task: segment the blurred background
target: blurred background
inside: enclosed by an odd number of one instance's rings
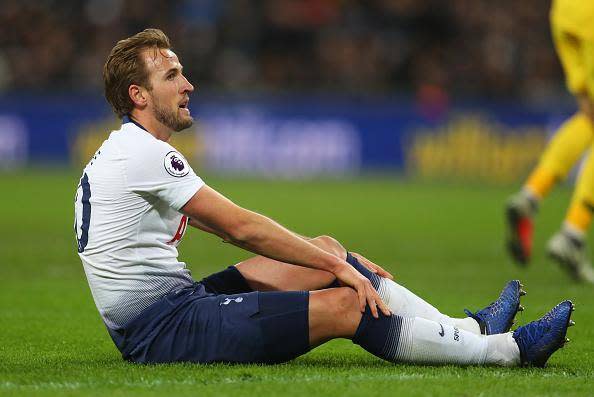
[[[151,26],[166,31],[184,66],[186,75],[197,88],[190,105],[197,122],[190,132],[177,136],[174,143],[202,173],[263,176],[270,178],[299,178],[317,176],[353,176],[378,171],[431,179],[477,180],[492,183],[518,183],[537,158],[549,134],[575,107],[565,89],[562,72],[551,42],[548,18],[550,1],[426,0],[191,0],[167,2],[152,0],[40,0],[36,1],[4,0],[0,1],[0,169],[9,172],[29,166],[73,166],[80,170],[111,130],[119,125],[103,98],[101,69],[114,42]]]
[[[109,133],[120,125],[102,95],[102,66],[114,43],[150,26],[163,29],[170,37],[188,78],[197,88],[189,104],[196,123],[188,131],[175,135],[172,141],[206,182],[239,204],[269,216],[304,236],[330,235],[394,273],[397,280],[452,316],[460,316],[464,307],[475,310],[490,302],[508,279],[522,279],[529,291],[519,325],[535,318],[563,299],[571,298],[578,308],[570,337],[578,344],[561,352],[546,378],[518,373],[523,387],[538,392],[587,390],[594,373],[594,289],[570,282],[566,274],[545,260],[544,243],[559,228],[571,191],[558,188],[542,205],[535,233],[533,263],[527,269],[513,266],[504,249],[503,204],[534,165],[552,131],[576,109],[573,98],[566,92],[562,70],[552,45],[548,16],[551,0],[119,0],[0,0],[0,331],[0,389],[32,395],[47,388],[51,395],[87,390],[93,395],[124,394],[149,379],[152,386],[143,395],[165,388],[194,388],[197,377],[195,367],[167,367],[163,378],[159,368],[133,368],[122,362],[97,314],[77,253],[73,222],[73,200],[82,169]],[[340,340],[317,350],[288,368],[308,390],[336,392],[335,375],[355,395],[361,395],[361,383],[377,390],[379,362]],[[188,230],[179,254],[197,280],[252,255],[197,230]],[[240,368],[214,367],[210,381],[198,384],[201,390],[241,387],[278,385],[286,395],[287,377]],[[445,369],[449,384],[467,394],[467,385],[460,378],[484,379],[485,372]],[[393,391],[410,380],[400,367],[380,382]],[[414,367],[411,373],[425,392],[427,379]],[[501,384],[502,371],[495,371],[489,385]],[[311,376],[311,371],[330,367],[329,375]],[[437,378],[439,395],[445,383]],[[354,361],[342,352],[357,354]],[[343,372],[357,378],[339,378]]]

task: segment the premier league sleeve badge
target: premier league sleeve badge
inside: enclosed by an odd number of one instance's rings
[[[167,153],[164,159],[164,165],[165,169],[171,176],[178,177],[182,177],[186,176],[189,172],[190,168],[185,158],[181,154],[176,151],[171,151]]]

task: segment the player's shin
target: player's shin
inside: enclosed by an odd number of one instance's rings
[[[414,317],[420,317],[429,320],[452,326],[477,334],[481,333],[479,325],[473,318],[469,317],[459,319],[450,317],[441,313],[439,310],[404,287],[389,279],[381,277],[373,273],[359,262],[355,257],[348,253],[347,256],[347,262],[357,269],[361,274],[370,279],[373,285],[382,299],[388,306],[393,313],[405,318]]]
[[[382,286],[381,289],[385,290],[386,303],[394,314],[404,317],[418,317],[429,320],[452,326],[477,334],[481,333],[479,325],[476,320],[470,317],[462,318],[452,318],[442,313],[436,308],[404,287],[389,279],[382,278],[380,282]]]
[[[475,365],[487,364],[508,365],[517,365],[519,361],[519,351],[510,333],[494,336],[487,336],[479,335],[445,324],[435,322],[418,317],[406,318],[394,315],[388,317],[382,316],[378,319],[373,319],[367,310],[364,315],[353,339],[354,343],[358,344],[371,353],[388,361],[413,363]]]

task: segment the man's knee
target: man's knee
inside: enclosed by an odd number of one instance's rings
[[[310,305],[310,309],[316,310],[316,309],[327,312],[330,312],[335,315],[348,313],[354,310],[359,312],[359,301],[357,293],[355,290],[349,287],[341,287],[336,288],[310,292]]]
[[[342,287],[340,288],[336,288],[336,294],[334,297],[334,306],[339,314],[346,314],[350,313],[354,310],[359,312],[359,296],[355,290],[349,287]]]
[[[329,305],[330,309],[335,315],[340,316],[348,315],[354,312],[359,313],[359,301],[357,293],[355,290],[349,287],[342,287],[331,290],[332,294],[327,303]]]
[[[346,250],[337,240],[330,236],[322,235],[312,239],[312,243],[313,243],[324,250],[331,253],[336,256],[343,258],[346,257]]]
[[[310,341],[313,347],[327,340],[337,337],[352,337],[354,334],[360,322],[362,314],[359,309],[359,301],[356,291],[348,287],[329,289],[310,292],[309,311]]]

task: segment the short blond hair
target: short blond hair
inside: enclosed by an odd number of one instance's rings
[[[103,68],[104,92],[106,98],[115,113],[121,118],[132,111],[134,105],[128,93],[129,86],[133,84],[141,86],[150,90],[151,88],[147,66],[140,55],[146,48],[165,49],[170,49],[170,41],[163,31],[158,29],[150,28],[136,34],[128,38],[118,41],[111,51]]]

